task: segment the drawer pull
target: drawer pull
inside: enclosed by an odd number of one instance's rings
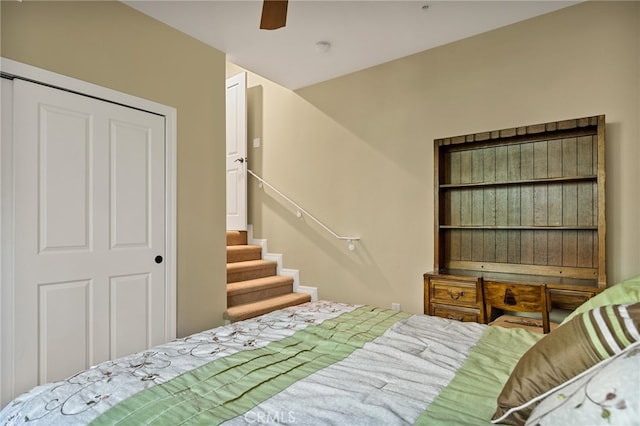
[[[447,291],[449,295],[452,300],[457,300],[462,296],[464,295],[464,291],[454,291],[450,289],[447,290]]]
[[[462,316],[458,316],[452,315],[451,314],[447,316],[447,319],[461,321],[463,321],[463,317]]]

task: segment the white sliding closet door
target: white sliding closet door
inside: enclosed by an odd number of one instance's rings
[[[145,349],[164,342],[170,337],[166,328],[167,281],[165,275],[165,118],[158,115],[16,79],[13,92],[13,172],[15,195],[14,347],[8,353],[13,366],[14,392],[20,392],[40,383],[61,379],[101,361]]]

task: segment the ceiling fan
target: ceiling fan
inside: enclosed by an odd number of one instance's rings
[[[285,26],[286,24],[288,0],[263,0],[263,5],[260,25],[260,29],[271,30],[277,29]]]

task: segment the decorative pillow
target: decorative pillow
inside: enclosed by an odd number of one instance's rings
[[[544,426],[561,425],[565,426],[576,425],[584,426],[613,425],[640,425],[640,344],[636,343],[617,356],[601,362],[586,372],[552,390],[533,411],[525,425]]]
[[[522,356],[503,388],[497,400],[498,406],[493,418],[492,422],[523,425],[533,409],[533,399],[574,377],[601,361],[621,352],[626,347],[640,340],[640,303],[624,305],[609,305],[596,308],[578,315],[541,339]]]
[[[585,302],[564,319],[563,324],[567,322],[576,315],[587,311],[599,306],[615,304],[623,304],[640,302],[640,276],[637,276],[623,281],[608,288]]]

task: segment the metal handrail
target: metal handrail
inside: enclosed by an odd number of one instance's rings
[[[348,249],[351,251],[355,250],[355,241],[360,241],[360,237],[352,236],[340,236],[335,232],[310,213],[266,181],[251,170],[247,169],[248,173],[258,180],[261,184],[265,185],[291,204],[297,208],[297,217],[302,217],[303,214],[310,218],[337,239],[342,240],[346,240],[348,243]]]

